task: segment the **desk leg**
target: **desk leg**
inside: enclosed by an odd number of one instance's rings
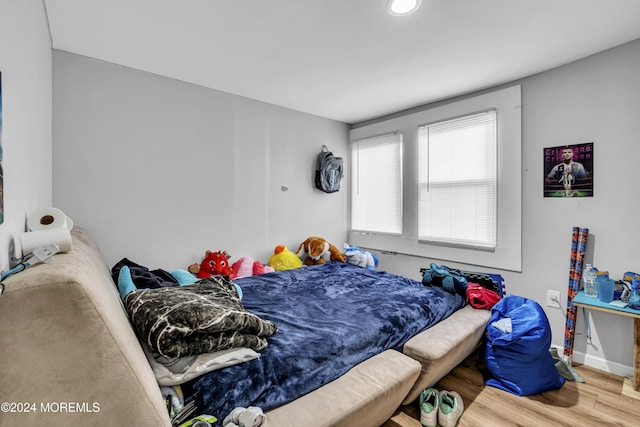
[[[626,378],[624,381],[622,395],[633,399],[640,400],[640,318],[634,318],[634,344],[633,353],[634,373],[633,378]]]
[[[634,377],[633,386],[635,391],[640,391],[640,318],[634,318]]]

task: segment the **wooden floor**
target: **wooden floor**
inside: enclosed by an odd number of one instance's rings
[[[457,391],[463,398],[465,410],[458,427],[476,426],[480,427],[523,426],[640,426],[640,401],[621,395],[624,378],[582,365],[573,364],[575,369],[585,381],[584,383],[566,381],[562,388],[536,395],[520,397],[493,387],[484,386],[482,374],[477,366],[479,361],[478,354],[473,354],[433,387],[439,390]],[[391,419],[381,427],[420,427],[418,402],[400,407]]]

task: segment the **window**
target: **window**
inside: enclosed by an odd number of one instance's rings
[[[367,138],[353,142],[351,153],[352,188],[351,225],[352,229],[364,231],[397,234],[402,233],[402,211],[401,136],[397,131],[391,133]]]
[[[471,97],[414,109],[409,112],[359,126],[354,124],[350,132],[352,162],[350,244],[372,249],[479,266],[521,271],[522,198],[521,143],[521,95],[519,85]],[[385,152],[379,138],[395,136],[397,151]],[[378,223],[373,220],[382,206],[385,220],[400,215],[400,222]],[[400,173],[400,184],[388,186],[390,177]],[[364,181],[370,186],[363,192]],[[375,156],[377,161],[369,160]]]
[[[482,248],[494,249],[496,238],[496,193],[497,187],[496,164],[496,111],[492,110],[418,127],[419,162],[418,225],[418,236],[419,240],[452,245],[475,246]]]

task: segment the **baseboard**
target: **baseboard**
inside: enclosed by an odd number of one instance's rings
[[[634,373],[633,368],[634,367],[614,362],[608,361],[605,359],[584,354],[583,352],[573,352],[572,361],[576,363],[581,364],[610,373],[623,377],[633,377]],[[551,346],[557,348],[559,355],[563,355],[564,347]]]

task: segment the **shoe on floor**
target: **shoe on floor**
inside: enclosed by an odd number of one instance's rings
[[[441,391],[439,397],[438,422],[441,427],[455,427],[463,413],[464,409],[464,405],[463,400],[457,392],[451,391]]]
[[[426,388],[420,395],[419,401],[420,407],[420,422],[423,427],[437,427],[438,421],[439,395],[438,390],[431,388]]]

